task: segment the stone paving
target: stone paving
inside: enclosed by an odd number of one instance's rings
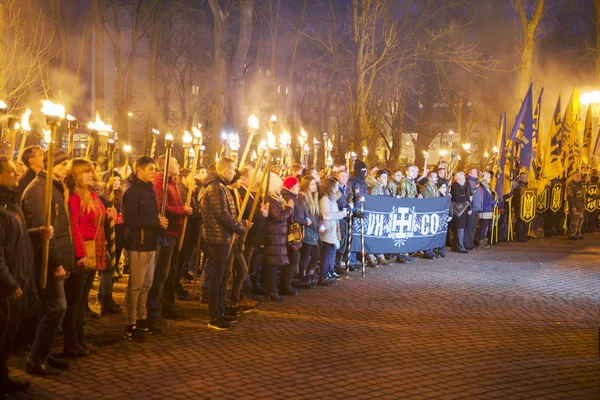
[[[207,307],[196,302],[180,302],[180,309],[190,316],[188,320],[172,322],[163,335],[151,337],[147,343],[133,343],[122,340],[123,315],[111,316],[88,321],[88,340],[101,348],[98,354],[72,362],[72,369],[56,378],[31,378],[32,389],[14,398],[52,399],[57,398],[90,399],[148,398],[153,399],[221,398],[226,399],[533,399],[600,399],[600,366],[597,335],[600,286],[600,235],[588,235],[587,240],[574,242],[562,238],[538,239],[528,244],[501,244],[490,250],[477,250],[465,255],[451,253],[447,259],[422,260],[410,265],[395,264],[367,271],[365,279],[354,273],[335,287],[301,291],[300,297],[286,298],[283,303],[261,302],[257,310],[246,314],[231,332],[217,332],[207,329]],[[22,357],[12,357],[13,374],[24,378]],[[122,304],[125,282],[116,284],[116,300]]]

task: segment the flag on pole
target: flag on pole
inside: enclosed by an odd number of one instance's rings
[[[600,156],[600,127],[599,127],[597,136],[593,152],[591,153],[595,156]]]
[[[588,167],[590,166],[590,152],[592,137],[592,108],[590,103],[587,108],[587,112],[586,117],[584,128],[583,145],[581,159],[581,165]]]
[[[563,175],[562,157],[561,140],[562,136],[561,131],[562,127],[561,112],[561,98],[559,97],[555,109],[549,132],[544,150],[544,155],[540,174],[541,178],[538,185],[538,188],[542,188],[549,184],[554,179],[558,178]]]
[[[523,169],[529,172],[531,167],[532,155],[533,118],[532,107],[532,84],[531,84],[521,106],[520,110],[516,118],[513,128],[509,137],[508,144],[512,142],[515,146],[508,146],[513,148],[513,152],[512,156],[515,160],[515,169]]]
[[[576,153],[578,144],[577,123],[575,119],[573,101],[573,96],[571,96],[562,122],[563,122],[561,131],[562,135],[562,142],[561,144],[563,157],[564,175],[565,178],[570,177],[577,167],[577,158]]]
[[[531,157],[532,173],[529,180],[534,180],[536,181],[540,179],[540,171],[542,160],[543,155],[541,143],[540,128],[540,120],[541,106],[542,96],[545,89],[542,88],[537,101],[535,109],[533,114],[532,127],[532,141],[531,150],[532,148]]]
[[[507,128],[506,119],[506,113],[501,117],[500,126],[498,138],[498,143],[497,147],[499,151],[495,164],[494,168],[495,188],[496,194],[499,200],[501,199],[504,192],[503,188],[505,179],[504,174],[504,166],[506,162],[506,151],[505,153]]]

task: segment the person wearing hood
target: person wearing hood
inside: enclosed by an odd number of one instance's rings
[[[302,242],[298,243],[288,243],[288,258],[291,265],[280,268],[281,272],[280,277],[280,286],[279,293],[282,295],[297,295],[298,293],[292,286],[292,282],[295,272],[298,270],[300,258],[300,249],[302,246]],[[284,200],[287,202],[291,200],[294,205],[294,212],[289,222],[301,225],[303,231],[309,224],[304,208],[298,202],[298,195],[300,188],[299,180],[294,176],[288,176],[283,182],[283,187],[281,191]]]
[[[159,214],[158,202],[153,188],[152,181],[155,171],[155,163],[153,159],[147,156],[141,156],[134,161],[134,172],[127,178],[122,200],[122,218],[125,229],[124,236],[124,247],[129,252],[130,272],[125,298],[126,310],[126,324],[124,336],[127,340],[144,341],[147,333],[160,333],[160,329],[147,324],[147,297],[154,278],[155,260],[158,239],[163,229],[167,229],[168,223],[167,218]]]
[[[40,304],[40,298],[36,282],[35,262],[32,240],[39,242],[44,237],[51,239],[53,228],[48,229],[41,227],[28,230],[25,224],[25,218],[19,205],[18,200],[19,194],[16,167],[15,163],[5,156],[0,156],[0,304],[4,305],[0,309],[0,393],[11,393],[26,390],[29,386],[29,382],[10,378],[7,363],[11,348],[22,320],[35,314]]]
[[[25,369],[28,374],[45,376],[60,374],[59,370],[69,366],[63,363],[56,363],[50,355],[51,348],[58,333],[66,311],[66,300],[64,283],[70,271],[83,268],[80,264],[76,268],[68,205],[65,198],[65,189],[63,181],[67,174],[68,157],[65,152],[57,148],[54,152],[54,165],[51,171],[51,177],[47,177],[46,171],[39,171],[35,179],[27,186],[22,196],[21,205],[27,227],[33,229],[44,225],[45,215],[45,190],[47,178],[53,179],[51,205],[54,211],[52,220],[53,236],[50,242],[49,257],[47,268],[47,285],[42,294],[44,305],[31,351]],[[37,266],[41,267],[42,241],[34,242],[34,252]],[[44,164],[47,165],[47,151],[44,155]]]
[[[282,299],[277,292],[276,283],[277,270],[284,270],[288,268],[290,264],[287,247],[288,221],[294,213],[295,203],[291,198],[285,201],[281,194],[283,183],[281,179],[275,173],[270,173],[268,179],[269,195],[268,199],[269,205],[269,210],[266,225],[266,231],[263,263],[263,277],[266,300],[272,300],[281,301]]]
[[[172,157],[169,162],[166,204],[166,217],[169,223],[160,241],[156,256],[156,266],[152,286],[148,294],[148,325],[155,327],[165,326],[169,324],[162,318],[173,319],[182,319],[183,315],[178,313],[175,308],[175,287],[179,278],[177,272],[177,257],[176,248],[183,224],[184,217],[192,214],[193,209],[185,205],[177,186],[177,179],[180,167],[176,158]],[[152,182],[160,211],[163,194],[164,172],[155,172]],[[164,171],[166,160],[165,155],[161,155],[157,160],[157,164],[160,170]]]
[[[464,236],[464,245],[467,250],[472,250],[475,246],[474,241],[479,217],[480,209],[473,204],[472,203],[471,209],[473,212],[467,216],[467,224]],[[479,185],[478,180],[479,175],[477,168],[472,168],[468,170],[467,179],[467,184],[465,188],[469,197],[471,202],[473,201],[473,197],[476,192]]]
[[[366,164],[362,161],[357,159],[354,163],[352,175],[348,181],[347,185],[348,191],[348,197],[357,208],[360,203],[360,197],[368,194],[368,187],[366,182],[367,168]],[[353,268],[358,268],[359,264],[357,258],[357,253],[353,252],[350,252],[349,259],[350,266]],[[358,218],[362,218],[361,214],[355,212],[354,215]]]
[[[247,220],[238,221],[238,216],[236,204],[231,192],[227,187],[236,174],[235,163],[231,158],[221,157],[216,165],[216,170],[208,173],[198,197],[203,222],[201,226],[203,239],[208,249],[208,257],[209,261],[204,272],[208,281],[208,302],[210,321],[207,327],[217,330],[231,330],[231,324],[238,321],[237,316],[225,314],[225,300],[227,293],[229,253],[234,234],[241,236],[253,225]]]

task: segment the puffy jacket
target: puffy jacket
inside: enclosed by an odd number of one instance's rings
[[[65,189],[62,183],[53,179],[52,194],[52,213],[51,224],[54,229],[54,234],[50,242],[48,269],[48,275],[52,274],[61,266],[67,271],[73,271],[75,258],[74,253],[67,199],[65,199]],[[37,228],[44,225],[46,172],[41,170],[36,177],[27,187],[21,198],[21,206],[28,228]],[[41,261],[42,243],[41,240],[35,248],[36,255]]]
[[[40,298],[36,281],[35,261],[33,247],[22,213],[16,202],[19,193],[4,187],[0,187],[2,194],[2,203],[5,195],[10,194],[9,204],[0,207],[0,321],[17,320],[33,314],[40,304]],[[13,292],[20,287],[23,293],[19,300],[8,300],[7,296]],[[33,234],[39,238],[37,230]]]
[[[320,210],[326,230],[321,233],[321,240],[324,242],[335,245],[336,249],[340,247],[340,230],[338,222],[346,216],[346,213],[339,211],[336,201],[331,199],[327,196],[322,196],[319,202],[320,206]]]
[[[122,211],[123,223],[125,227],[125,249],[132,251],[138,251],[142,252],[155,251],[157,247],[158,239],[162,232],[162,229],[160,225],[158,203],[152,183],[148,182],[144,182],[137,177],[135,173],[131,173],[126,181],[122,201]]]
[[[269,212],[266,223],[266,230],[265,243],[263,255],[263,263],[272,266],[279,266],[289,264],[289,260],[287,254],[287,242],[288,222],[294,211],[294,209],[282,203],[283,198],[270,196],[269,199]]]
[[[70,193],[69,201],[75,256],[78,260],[86,256],[86,251],[84,242],[95,239],[96,255],[96,270],[101,271],[105,269],[106,265],[106,244],[104,232],[104,223],[106,220],[106,210],[98,195],[93,191],[89,191],[95,207],[84,210],[82,204],[80,195],[74,192]]]
[[[169,222],[166,231],[167,235],[177,239],[180,235],[183,224],[183,218],[187,215],[182,197],[177,187],[177,180],[169,176],[167,188],[167,203],[165,215]],[[163,192],[164,174],[161,172],[156,172],[153,178],[153,185],[158,203],[159,210],[161,209],[161,205]]]
[[[228,183],[225,178],[219,175],[215,172],[210,172],[207,177],[203,182],[203,187],[200,191],[198,198],[200,208],[202,216],[202,237],[206,244],[230,244],[234,233],[241,235],[245,234],[246,226],[237,220],[237,211],[235,203],[230,191],[226,186]]]

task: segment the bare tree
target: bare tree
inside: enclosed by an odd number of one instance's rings
[[[519,95],[524,96],[532,79],[532,74],[533,58],[536,47],[535,36],[536,30],[543,15],[545,0],[534,0],[533,7],[533,12],[531,18],[529,15],[527,4],[524,4],[524,0],[516,0],[515,6],[520,18],[523,31],[523,40],[520,47],[521,57],[521,61],[519,79]]]

